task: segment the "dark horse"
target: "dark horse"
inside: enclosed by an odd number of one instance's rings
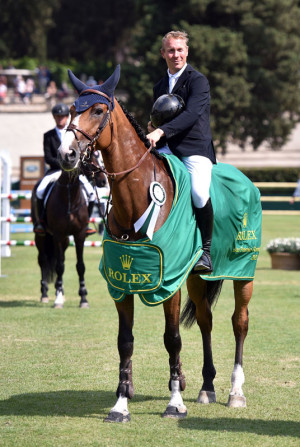
[[[114,97],[114,90],[119,78],[119,66],[103,85],[91,89],[69,72],[70,78],[79,95],[71,109],[70,125],[60,148],[62,166],[66,169],[71,169],[95,150],[101,150],[106,173],[108,176],[111,189],[112,207],[107,218],[107,230],[114,241],[137,241],[144,236],[139,232],[135,233],[134,224],[143,214],[150,202],[149,186],[154,179],[162,185],[166,193],[166,200],[161,208],[155,227],[155,233],[166,221],[171,209],[174,197],[174,184],[164,161],[153,153],[144,134],[133,118],[125,110]],[[196,275],[190,274],[187,279],[189,298],[184,314],[188,321],[196,320],[201,332],[203,343],[203,384],[198,397],[198,403],[209,403],[217,401],[213,383],[216,373],[213,361],[211,341],[212,321],[211,307],[219,292],[222,281],[207,281]],[[119,380],[116,403],[105,420],[111,422],[129,422],[128,400],[133,397],[134,392],[132,372],[134,305],[134,293],[129,293],[115,303],[119,318],[118,348],[120,359]],[[163,416],[181,418],[187,415],[187,411],[180,394],[185,388],[185,381],[182,371],[180,358],[181,338],[179,330],[181,293],[179,288],[170,299],[163,301],[165,320],[164,344],[169,356],[170,373],[169,388],[172,396]],[[232,385],[227,406],[237,407],[246,406],[246,400],[241,387],[244,383],[243,362],[243,345],[248,329],[248,304],[252,295],[253,280],[233,280],[234,286],[235,307],[232,322],[236,345],[234,367],[231,379]],[[181,250],[179,246],[177,252],[180,258]]]
[[[69,244],[69,236],[73,235],[74,239],[77,259],[76,267],[79,278],[79,282],[80,308],[86,308],[90,306],[87,300],[87,291],[84,278],[85,270],[85,266],[83,256],[86,233],[86,229],[89,219],[87,200],[86,196],[83,190],[83,186],[79,179],[80,170],[78,169],[71,172],[63,171],[58,180],[54,183],[46,204],[46,231],[45,235],[35,233],[35,241],[38,252],[38,261],[41,271],[41,303],[48,303],[48,282],[52,282],[56,274],[56,279],[55,283],[56,297],[54,304],[54,308],[62,308],[65,300],[63,285],[63,276],[65,268],[65,252]],[[36,221],[36,205],[35,207],[37,183],[33,189],[31,203],[31,212],[33,223]],[[94,177],[96,186],[104,186],[106,182],[106,175],[99,171]],[[94,170],[99,168],[98,158],[93,155],[93,164],[88,169],[90,174]]]

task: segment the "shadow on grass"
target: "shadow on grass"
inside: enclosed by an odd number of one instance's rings
[[[23,307],[41,307],[41,303],[39,301],[27,300],[15,300],[13,301],[0,301],[0,308],[4,308]]]
[[[299,438],[300,434],[299,423],[295,421],[275,420],[267,420],[243,418],[230,418],[226,417],[222,418],[207,418],[199,417],[201,418],[187,416],[187,418],[179,422],[179,427],[182,429],[209,431],[218,431],[236,433],[254,433],[258,435],[290,437]]]
[[[115,402],[115,394],[107,391],[81,391],[63,390],[59,391],[46,393],[33,393],[16,395],[0,402],[0,416],[15,416],[74,417],[102,418],[102,413],[106,414]],[[300,437],[299,423],[295,421],[273,420],[269,420],[229,417],[208,418],[191,416],[188,415],[186,419],[176,421],[180,429],[188,430],[217,431],[237,433],[253,433],[266,436],[287,436],[296,438]],[[166,397],[149,396],[140,394],[135,396],[133,402],[144,402],[154,400],[160,400],[167,401]],[[145,412],[145,419],[147,416],[147,412]]]
[[[0,401],[0,416],[57,416],[80,417],[92,417],[100,413],[106,412],[114,405],[116,398],[114,392],[108,391],[85,391],[63,390],[54,392],[34,393],[22,394],[13,396],[8,399]],[[151,396],[135,395],[134,402],[143,402],[151,400],[168,400],[165,398],[159,398]]]

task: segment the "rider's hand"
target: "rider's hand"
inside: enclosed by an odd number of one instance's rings
[[[162,136],[164,136],[164,131],[162,129],[158,128],[156,129],[147,135],[147,139],[148,138],[150,142],[152,147],[156,147],[156,143],[159,141]]]

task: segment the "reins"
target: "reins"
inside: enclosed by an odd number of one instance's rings
[[[94,136],[83,130],[71,123],[67,127],[66,131],[72,131],[77,142],[80,152],[80,159],[83,164],[91,164],[94,168],[91,173],[94,181],[94,189],[95,189],[97,198],[99,213],[103,221],[107,231],[111,238],[117,241],[124,241],[129,239],[129,235],[125,234],[120,238],[118,238],[112,234],[108,224],[108,208],[111,203],[111,198],[112,184],[115,178],[118,176],[127,174],[133,171],[139,167],[150,153],[153,148],[150,146],[135,165],[132,167],[123,171],[115,172],[109,172],[103,167],[97,167],[91,162],[92,155],[95,150],[96,142],[103,131],[110,121],[112,137],[113,135],[113,124],[111,116],[112,112],[112,99],[102,92],[92,89],[86,89],[81,93],[94,93],[104,97],[109,101],[109,107],[98,127]],[[106,176],[111,178],[111,186],[106,208],[105,212],[103,214],[102,212],[98,195],[94,177],[96,172],[103,172]],[[75,132],[81,133],[89,142],[84,151],[80,151],[80,142]],[[156,180],[156,168],[154,155],[152,154],[154,169],[154,180]]]

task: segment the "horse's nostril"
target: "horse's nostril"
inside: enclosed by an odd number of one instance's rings
[[[70,152],[68,153],[66,153],[65,157],[66,161],[71,162],[75,160],[76,158],[76,151],[74,149],[70,149]]]

